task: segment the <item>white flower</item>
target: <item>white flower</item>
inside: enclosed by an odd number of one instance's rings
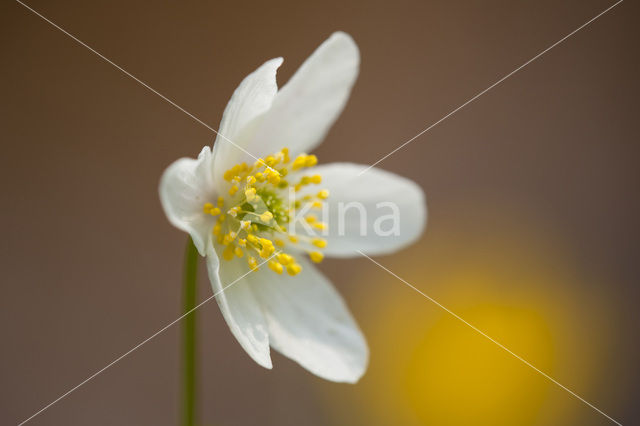
[[[315,51],[281,90],[276,87],[276,71],[283,61],[279,58],[268,61],[242,81],[225,109],[213,150],[206,146],[196,160],[188,158],[179,159],[167,168],[160,182],[160,198],[167,216],[173,225],[190,234],[200,254],[206,258],[214,293],[253,269],[246,277],[229,287],[216,297],[223,315],[237,341],[258,364],[271,369],[270,346],[326,380],[355,383],[363,374],[368,364],[368,349],[365,339],[340,296],[329,281],[312,265],[327,256],[343,257],[358,256],[356,249],[372,255],[392,252],[414,241],[422,232],[427,217],[423,191],[412,181],[375,168],[358,175],[366,166],[343,163],[316,166],[316,156],[307,154],[319,144],[345,105],[359,69],[359,51],[349,35],[339,32],[334,34]],[[340,203],[358,201],[371,213],[381,201],[394,202],[400,215],[399,232],[390,236],[360,235],[360,223],[350,214],[340,227],[328,226],[338,219]],[[307,214],[306,223],[319,234],[309,235],[290,222],[292,211],[296,209],[328,209],[328,221],[320,223],[314,214]],[[295,206],[289,192],[296,194]],[[257,161],[247,153],[262,158]]]

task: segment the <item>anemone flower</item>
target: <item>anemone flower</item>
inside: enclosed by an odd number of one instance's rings
[[[406,246],[419,237],[426,222],[426,206],[423,191],[413,182],[397,175],[374,168],[348,163],[317,164],[317,156],[308,154],[319,145],[345,105],[359,70],[359,50],[349,34],[337,32],[322,44],[303,64],[287,84],[278,90],[275,74],[283,59],[270,59],[243,80],[232,96],[224,112],[213,148],[206,146],[196,159],[182,158],[170,165],[160,180],[160,197],[165,213],[173,225],[189,234],[200,255],[206,257],[209,278],[220,309],[233,335],[248,354],[262,367],[271,368],[270,346],[315,374],[330,381],[356,383],[365,372],[368,362],[367,343],[341,296],[315,266],[326,256],[341,257],[358,256],[358,250],[369,255],[387,254]],[[375,232],[366,232],[372,223],[366,217],[386,206],[397,220],[390,229],[382,229],[383,216],[374,223]],[[363,145],[362,141],[343,141]]]

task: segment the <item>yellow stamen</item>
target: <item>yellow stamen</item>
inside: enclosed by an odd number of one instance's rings
[[[248,202],[252,202],[257,196],[256,195],[256,189],[254,188],[249,188],[245,190],[245,196]]]
[[[318,198],[323,199],[323,200],[328,198],[329,196],[329,191],[326,189],[322,189],[324,190],[319,191],[317,195]]]
[[[305,158],[305,167],[312,167],[316,165],[318,161],[317,157],[314,155],[310,155]]]
[[[312,240],[312,244],[317,247],[319,248],[323,248],[326,247],[327,243],[327,241],[321,238],[315,238]]]
[[[297,170],[303,167],[305,167],[304,166],[306,162],[306,156],[304,155],[299,155],[294,161],[292,165],[292,169],[295,170]]]
[[[253,257],[249,256],[247,259],[248,264],[251,269],[255,271],[256,270],[258,269],[258,264],[257,260]]]
[[[314,251],[309,253],[310,259],[315,263],[319,263],[323,260],[324,256],[323,253],[316,251]]]
[[[293,262],[294,262],[294,260],[292,256],[285,253],[281,253],[276,256],[276,257],[278,261],[279,262],[283,265],[285,265],[285,266]]]
[[[289,275],[294,276],[301,272],[302,268],[299,264],[294,263],[286,266],[287,272]]]
[[[273,260],[272,260],[268,262],[269,268],[279,274],[282,274],[284,269],[282,265],[279,263]]]
[[[223,252],[223,258],[228,261],[233,259],[234,257],[234,251],[232,247],[231,246],[227,246]]]
[[[273,219],[273,215],[270,211],[266,211],[260,215],[260,220],[263,222],[269,222]]]
[[[217,204],[207,203],[202,206],[205,214],[216,216],[217,220],[213,228],[218,244],[224,245],[221,255],[224,259],[246,258],[248,266],[253,270],[258,269],[260,258],[265,259],[270,269],[279,274],[286,272],[290,275],[297,275],[302,271],[302,267],[291,254],[280,252],[275,255],[277,246],[280,251],[289,243],[299,244],[299,237],[295,235],[287,235],[287,223],[291,216],[293,209],[304,206],[320,209],[325,205],[321,202],[329,196],[329,191],[325,189],[315,194],[307,194],[288,204],[281,198],[284,190],[291,189],[300,190],[309,185],[322,184],[322,175],[311,173],[299,176],[296,183],[283,178],[287,176],[292,180],[290,171],[314,167],[319,162],[315,155],[300,154],[292,160],[288,148],[284,148],[278,152],[268,155],[251,165],[244,163],[237,164],[224,173],[224,179],[230,182],[228,193],[234,200],[226,207],[224,197],[218,197]],[[319,220],[315,214],[309,214],[304,219],[315,229],[324,230],[328,226]],[[306,245],[311,245],[321,249],[327,246],[327,241],[322,238],[301,237]],[[307,251],[311,261],[317,263],[324,259],[323,251],[314,249]],[[239,190],[242,197],[235,197]]]
[[[213,204],[209,203],[205,203],[203,207],[203,211],[205,214],[209,214],[212,209],[214,208]]]

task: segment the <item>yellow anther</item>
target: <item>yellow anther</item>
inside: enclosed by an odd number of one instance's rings
[[[291,235],[287,238],[289,238],[289,241],[295,244],[296,243],[298,243],[298,237],[294,235]]]
[[[283,155],[283,161],[284,163],[288,163],[290,160],[289,153],[289,149],[285,147],[286,148],[282,148],[281,152]]]
[[[249,230],[251,226],[251,222],[247,220],[248,221],[241,221],[240,224],[241,229],[247,231]]]
[[[286,242],[280,239],[275,239],[274,242],[278,247],[284,247],[286,244]]]
[[[308,215],[310,216],[305,217],[306,222],[310,223],[311,224],[316,222],[317,220],[316,216],[312,215]]]
[[[235,173],[234,169],[229,169],[224,173],[223,178],[228,181],[229,181],[234,177]]]
[[[311,182],[314,184],[320,184],[322,181],[322,176],[317,174],[311,177]]]
[[[255,271],[256,270],[258,269],[258,264],[257,260],[253,257],[249,256],[247,259],[247,262],[250,268]]]
[[[254,167],[257,168],[259,168],[265,165],[265,161],[261,158],[260,158],[254,163]]]
[[[292,168],[293,170],[297,170],[305,166],[306,162],[306,156],[304,155],[300,155],[293,161],[292,166]]]
[[[271,167],[277,163],[277,159],[274,157],[270,155],[265,158],[265,163],[270,167]]]
[[[260,256],[265,259],[271,256],[275,250],[276,249],[272,246],[264,246],[260,252],[259,253]]]
[[[323,199],[323,200],[328,198],[329,196],[329,190],[325,189],[319,191],[317,195],[318,198]]]
[[[220,214],[221,212],[221,210],[217,207],[215,207],[210,210],[209,209],[209,214],[213,215],[211,216],[216,216]]]
[[[269,268],[279,274],[282,274],[284,269],[282,265],[279,263],[273,260],[272,260],[268,262]]]
[[[247,240],[242,238],[239,238],[238,241],[238,245],[241,247],[246,247],[246,244]]]
[[[203,207],[203,211],[205,214],[209,214],[212,209],[214,208],[213,204],[209,203],[205,203]]]
[[[312,226],[316,229],[321,230],[325,230],[327,229],[327,225],[325,223],[321,222],[317,222],[312,224]]]
[[[314,155],[310,155],[305,158],[305,167],[312,167],[316,165],[318,161],[317,157]]]
[[[229,189],[229,195],[233,196],[238,190],[239,189],[238,186],[234,185]]]
[[[215,236],[219,236],[221,232],[221,225],[218,223],[216,223],[213,228],[213,233]]]
[[[236,246],[234,250],[235,255],[240,258],[242,258],[244,254],[242,249],[240,247]]]
[[[222,207],[224,204],[224,197],[220,196],[219,196],[217,200],[217,205],[218,207]]]
[[[279,172],[282,177],[287,176],[288,172],[289,171],[285,168],[281,168],[279,171]]]
[[[292,256],[285,253],[279,253],[276,257],[279,263],[280,263],[286,266],[287,265],[294,262],[294,258]]]
[[[235,217],[236,217],[238,212],[239,212],[240,208],[237,206],[228,210],[227,212],[230,216]]]
[[[262,246],[273,247],[273,242],[269,239],[265,238],[261,238],[259,239]]]
[[[309,185],[307,184],[311,183],[311,177],[307,176],[303,176],[300,181],[300,185]]]
[[[312,239],[312,244],[315,246],[319,248],[323,248],[326,247],[327,243],[327,241],[321,238],[316,238]]]
[[[319,263],[323,260],[324,256],[323,253],[316,251],[314,251],[309,253],[310,259],[315,263]]]
[[[236,233],[232,231],[230,232],[224,236],[223,240],[223,244],[225,245],[229,245],[235,239],[236,235]]]
[[[312,208],[319,209],[321,209],[323,205],[321,201],[315,201],[313,202],[312,203]]]
[[[279,184],[281,179],[279,174],[276,171],[269,176],[269,183],[271,183],[273,185],[277,185]]]
[[[227,216],[223,215],[219,217],[218,220],[220,222],[224,222],[226,217]]]
[[[264,182],[266,178],[265,178],[264,174],[259,172],[255,174],[255,177],[258,182]]]
[[[259,217],[262,222],[269,222],[273,219],[273,215],[270,211],[266,211],[259,216]]]
[[[289,275],[294,276],[301,272],[302,268],[300,265],[294,263],[286,266],[287,272]]]
[[[256,197],[256,189],[254,188],[249,188],[245,190],[245,196],[248,202],[252,202]]]
[[[308,201],[312,199],[312,196],[310,195],[306,195],[302,197],[303,202],[304,201]]]
[[[276,185],[280,182],[280,176],[278,172],[272,169],[267,169],[264,174],[265,174],[267,179],[271,184]]]
[[[253,176],[248,176],[247,179],[247,183],[248,185],[252,185],[256,183],[256,178]]]
[[[223,258],[228,261],[233,259],[234,257],[234,251],[232,247],[231,246],[227,246],[223,252]]]
[[[249,234],[247,235],[247,239],[250,243],[254,244],[258,244],[259,243],[259,239],[254,235],[253,234]]]

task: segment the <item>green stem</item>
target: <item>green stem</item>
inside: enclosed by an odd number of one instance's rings
[[[183,420],[183,426],[192,426],[195,424],[196,406],[196,312],[194,311],[184,317],[183,324],[183,358],[182,362],[183,376],[183,398],[182,402]],[[190,311],[196,306],[197,269],[198,253],[190,237],[185,251],[184,268],[184,287],[183,300],[185,313]]]

